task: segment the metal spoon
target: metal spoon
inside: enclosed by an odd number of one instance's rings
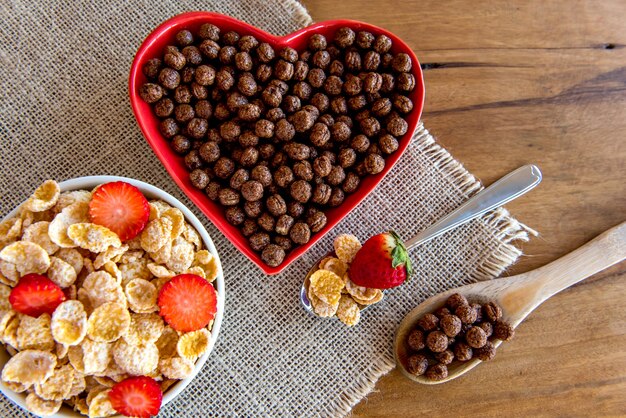
[[[545,266],[529,272],[506,278],[475,283],[467,285],[438,294],[424,301],[407,314],[397,329],[394,346],[394,353],[398,367],[407,377],[416,382],[424,384],[437,384],[446,382],[462,375],[482,362],[476,358],[463,362],[455,361],[448,366],[448,376],[441,380],[430,380],[424,376],[416,376],[408,372],[404,365],[410,354],[406,345],[407,335],[416,327],[416,323],[424,314],[432,312],[444,305],[446,300],[451,294],[459,293],[467,297],[470,302],[486,303],[492,300],[501,306],[503,313],[502,319],[516,328],[536,307],[555,294],[604,269],[625,259],[626,255],[626,222],[607,231],[576,250]],[[496,348],[503,342],[496,339],[493,344]]]
[[[452,212],[442,218],[434,224],[405,243],[408,251],[426,242],[489,211],[499,207],[524,194],[532,189],[540,183],[542,179],[541,171],[534,165],[526,165],[510,173],[475,195]],[[323,257],[311,266],[311,268],[307,274],[303,283],[300,294],[300,300],[304,308],[313,314],[313,308],[307,296],[307,292],[310,276],[319,269],[319,264]]]

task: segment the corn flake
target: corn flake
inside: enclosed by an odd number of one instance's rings
[[[29,227],[25,229],[22,236],[22,240],[32,242],[37,244],[40,246],[50,255],[54,254],[60,248],[49,238],[48,230],[50,222],[41,221],[41,222],[32,223]]]
[[[179,237],[186,229],[185,224],[186,224],[184,216],[182,212],[177,208],[171,207],[161,212],[161,219],[165,218],[169,218],[172,224],[171,239],[173,240]]]
[[[53,180],[47,180],[35,190],[33,194],[24,204],[23,208],[32,212],[42,212],[52,208],[58,201],[60,194],[60,189],[58,183]]]
[[[87,329],[87,314],[82,303],[77,300],[69,300],[60,304],[55,310],[52,316],[51,325],[52,334],[55,340],[59,343],[69,346],[80,344],[86,335]]]
[[[371,305],[379,302],[383,299],[384,295],[384,293],[379,289],[374,289],[376,290],[376,294],[370,299],[359,299],[358,297],[352,296],[352,297],[355,301],[356,302],[361,305]]]
[[[185,240],[181,237],[175,239],[172,245],[171,254],[170,259],[166,262],[166,266],[171,270],[175,272],[180,273],[188,269],[194,260],[194,249],[193,245]]]
[[[72,285],[76,281],[77,277],[76,272],[72,266],[59,258],[52,256],[54,257],[50,257],[50,266],[47,273],[48,278],[56,284],[62,288],[66,288]]]
[[[108,273],[115,279],[117,283],[121,285],[122,281],[122,273],[117,264],[111,261],[107,261],[103,266],[104,271]]]
[[[48,232],[51,240],[60,247],[65,248],[72,248],[77,246],[72,239],[71,240],[67,234],[69,226],[73,224],[80,223],[89,222],[89,206],[87,202],[76,202],[64,208],[59,214],[54,217],[49,226]]]
[[[71,397],[76,396],[83,392],[85,390],[86,386],[85,378],[83,374],[75,370],[70,391],[67,397]]]
[[[55,345],[55,353],[57,357],[57,363],[60,364],[63,361],[65,365],[69,360],[67,356],[69,350],[69,346],[62,344],[57,342]]]
[[[177,345],[177,352],[182,357],[193,361],[207,351],[210,340],[210,334],[208,330],[204,328],[198,330],[186,333],[180,336]]]
[[[340,321],[349,326],[354,326],[359,322],[360,318],[360,311],[359,307],[355,301],[349,296],[343,295],[340,300],[336,314]]]
[[[93,263],[94,269],[99,269],[103,267],[106,262],[112,261],[116,263],[120,260],[122,256],[128,249],[128,245],[123,245],[119,247],[111,247],[97,256]]]
[[[110,247],[121,248],[121,242],[119,237],[111,230],[103,226],[91,223],[78,223],[69,226],[67,232],[69,238],[78,246],[94,253],[99,253],[105,251]]]
[[[165,326],[164,330],[159,338],[156,342],[156,345],[159,351],[159,356],[162,358],[167,358],[172,357],[177,354],[177,346],[179,338],[178,332],[169,326]]]
[[[346,263],[351,263],[354,257],[361,247],[361,243],[359,242],[358,238],[353,235],[347,234],[343,234],[336,237],[334,242],[334,246],[335,252],[338,258]]]
[[[122,305],[126,306],[126,299],[122,287],[115,278],[105,271],[95,271],[87,276],[83,282],[81,290],[84,290],[87,294],[91,303],[90,304],[93,309],[97,308],[105,303],[112,302],[116,302]]]
[[[332,257],[328,257],[320,262],[320,269],[326,270],[330,271],[334,273],[338,276],[343,278],[349,268],[348,264],[341,260],[337,258]]]
[[[159,351],[154,343],[135,345],[130,344],[123,339],[119,339],[115,344],[113,351],[113,355],[116,363],[126,372],[132,375],[145,375],[151,373],[157,368],[159,360]]]
[[[75,191],[67,191],[61,193],[57,202],[55,206],[52,208],[54,213],[59,213],[65,208],[73,204],[78,202],[82,202],[89,203],[91,199],[92,195],[89,191],[81,190]]]
[[[23,315],[19,314],[18,315],[12,316],[8,319],[4,328],[2,339],[5,343],[15,348],[19,346],[17,339],[17,335],[20,324],[21,316]]]
[[[359,299],[359,300],[363,300],[367,301],[372,299],[377,296],[378,293],[380,293],[380,289],[362,287],[357,285],[353,282],[347,278],[346,283],[346,289],[350,295]]]
[[[22,393],[29,389],[30,387],[17,382],[10,382],[6,381],[2,383],[6,386],[6,387],[14,392],[18,393]]]
[[[108,302],[94,309],[89,317],[87,325],[87,334],[92,340],[100,342],[109,342],[117,340],[126,333],[130,325],[130,315],[127,308],[123,304],[112,302]]]
[[[50,259],[47,252],[41,247],[34,243],[26,241],[17,241],[7,246],[0,251],[0,259],[7,262],[14,264],[17,270],[22,276],[29,273],[37,273],[41,274],[46,272],[50,265]]]
[[[171,271],[166,267],[155,263],[149,263],[148,262],[147,267],[153,275],[157,278],[171,278],[175,276],[175,273]]]
[[[126,286],[125,291],[127,300],[130,308],[136,312],[152,312],[157,310],[157,298],[158,294],[154,285],[149,281],[142,279],[132,279]]]
[[[51,331],[51,319],[49,314],[45,313],[37,317],[33,317],[26,315],[22,315],[20,318],[19,327],[17,330],[17,348],[20,350],[25,350],[29,349],[45,351],[52,351],[55,347],[55,343]]]
[[[159,360],[159,370],[166,378],[171,379],[184,379],[190,376],[193,372],[194,368],[194,364],[189,360],[184,358],[178,357],[172,357]]]
[[[40,416],[48,416],[56,414],[59,410],[61,408],[62,402],[61,400],[47,400],[43,399],[33,392],[30,392],[25,399],[26,407],[29,411],[34,413]]]
[[[106,370],[112,358],[113,343],[102,342],[94,341],[86,337],[81,344],[82,354],[82,360],[84,368],[83,373],[88,375],[98,373]]]
[[[183,232],[183,236],[186,240],[194,245],[196,251],[200,251],[202,248],[202,243],[201,238],[197,230],[188,223],[186,223],[185,228]]]
[[[10,311],[12,308],[12,306],[9,300],[10,292],[11,294],[11,287],[1,284],[0,285],[0,312]]]
[[[20,236],[22,229],[22,219],[18,217],[14,217],[0,222],[0,242],[10,242],[16,240]]]
[[[12,263],[7,262],[3,260],[0,260],[0,282],[12,287],[16,286],[19,280],[20,276],[15,265]]]
[[[159,250],[167,243],[171,241],[171,237],[173,226],[171,219],[167,218],[160,218],[148,222],[141,234],[141,245],[144,250],[151,253]]]
[[[123,338],[130,344],[136,345],[150,343],[156,343],[160,338],[163,333],[165,327],[163,319],[157,314],[151,313],[145,314],[131,314],[131,321],[130,326],[126,334]]]
[[[122,275],[122,286],[126,286],[131,280],[136,279],[141,279],[148,280],[153,276],[147,266],[147,260],[145,257],[134,262],[129,263],[120,265],[119,268]]]
[[[53,375],[41,383],[35,384],[34,388],[37,395],[43,399],[57,401],[61,401],[68,397],[72,387],[75,370],[71,365],[65,365],[55,369]]]
[[[56,252],[55,256],[60,259],[71,265],[75,271],[77,276],[80,273],[83,267],[83,258],[81,254],[75,249],[71,248],[62,248]]]
[[[109,398],[110,389],[109,389],[98,392],[88,403],[89,407],[89,412],[88,410],[89,417],[106,417],[114,415],[117,415],[117,413],[113,407]]]
[[[308,293],[308,298],[316,314],[321,317],[330,317],[334,316],[337,310],[338,306],[338,302],[334,304],[329,304],[321,300],[312,292],[310,287]]]
[[[53,374],[56,364],[56,358],[54,354],[45,351],[31,350],[25,350],[19,352],[9,359],[2,371],[2,380],[21,383],[28,386],[43,382]]]
[[[344,283],[342,279],[334,273],[326,270],[317,270],[310,276],[310,289],[319,299],[330,305],[334,305],[338,303],[341,295],[341,291],[344,286]]]

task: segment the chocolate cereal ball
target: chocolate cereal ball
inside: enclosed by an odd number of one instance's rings
[[[483,329],[477,326],[473,326],[466,332],[465,339],[468,345],[473,348],[481,348],[486,344],[487,340],[487,336]]]
[[[275,125],[270,121],[265,119],[261,119],[256,122],[255,127],[255,134],[260,138],[271,138],[274,134]]]
[[[446,314],[442,316],[440,320],[440,326],[443,331],[446,335],[450,337],[454,337],[459,334],[461,330],[462,324],[461,320],[455,315]]]
[[[426,347],[434,353],[440,353],[446,350],[448,346],[448,338],[443,332],[439,331],[432,331],[427,335],[426,342]]]
[[[482,361],[487,361],[491,360],[495,357],[496,353],[496,349],[490,341],[487,341],[485,345],[482,347],[478,349],[474,350],[474,355]]]
[[[308,48],[313,51],[321,50],[325,50],[327,46],[327,42],[325,37],[323,35],[319,34],[314,34],[309,38],[308,43]]]
[[[502,316],[502,310],[499,305],[494,302],[489,302],[482,306],[482,311],[485,317],[491,322],[495,322],[499,320]]]
[[[162,67],[162,61],[158,58],[149,59],[143,67],[142,70],[143,73],[148,79],[153,80],[157,78]]]
[[[319,183],[315,188],[312,197],[312,202],[317,204],[324,205],[328,203],[332,194],[332,187],[324,183]]]
[[[248,201],[256,201],[261,199],[263,195],[263,186],[259,181],[251,180],[244,183],[241,187],[241,193],[244,199]]]
[[[294,180],[294,175],[292,171],[289,167],[283,165],[279,167],[274,173],[274,181],[280,188],[285,188],[291,184]]]
[[[220,29],[216,26],[212,24],[206,23],[201,26],[199,31],[198,34],[202,39],[209,39],[214,41],[218,41],[220,37]]]
[[[248,241],[251,247],[255,251],[262,251],[270,242],[270,238],[268,234],[263,232],[258,232],[250,236]]]
[[[386,134],[379,137],[379,147],[383,153],[387,154],[391,154],[397,150],[399,146],[397,139],[391,135]]]
[[[455,310],[456,317],[457,315],[463,324],[472,324],[476,321],[477,317],[477,313],[475,309],[471,306],[462,304],[458,306]]]
[[[261,256],[262,260],[268,265],[272,267],[275,267],[279,265],[283,262],[285,255],[285,250],[281,247],[275,244],[268,244],[263,250]]]
[[[304,212],[304,205],[299,202],[295,201],[292,201],[288,203],[288,214],[294,218],[295,219],[299,218]]]
[[[424,355],[416,354],[411,356],[407,359],[407,363],[406,367],[408,372],[414,375],[419,376],[424,374],[428,368],[428,359]]]
[[[256,218],[260,216],[263,210],[263,203],[260,199],[256,201],[246,201],[244,204],[244,210],[247,216],[251,218]]]
[[[396,137],[399,137],[405,134],[408,130],[408,125],[406,121],[401,118],[397,117],[393,118],[388,122],[386,127],[388,132]]]
[[[278,218],[276,222],[275,230],[277,234],[284,235],[288,235],[289,232],[294,223],[294,218],[286,214],[281,214]]]
[[[448,370],[446,365],[441,363],[433,365],[428,368],[425,374],[428,379],[433,380],[440,380],[444,379],[448,377]]]
[[[313,233],[318,232],[326,226],[327,220],[327,216],[322,212],[317,210],[313,210],[308,215],[306,221],[310,228]]]
[[[339,29],[336,33],[334,37],[334,43],[340,48],[346,48],[354,43],[356,36],[355,32],[351,29],[347,27],[344,27]]]
[[[268,187],[272,182],[272,175],[270,169],[266,166],[262,165],[258,165],[252,169],[250,176],[251,179],[259,182],[264,187]]]
[[[258,225],[264,230],[268,232],[273,232],[275,228],[275,224],[276,220],[273,216],[266,212],[260,215],[257,220]]]
[[[172,115],[175,106],[173,101],[169,98],[163,98],[157,102],[154,106],[154,111],[156,115],[160,118],[166,118]]]
[[[221,187],[219,183],[217,182],[211,181],[205,189],[205,193],[208,197],[210,200],[214,201],[218,200]]]
[[[341,188],[335,187],[333,189],[332,187],[332,192],[330,197],[328,201],[328,205],[331,207],[335,207],[340,206],[343,202],[345,198],[345,195]]]
[[[297,244],[303,245],[309,242],[311,232],[309,227],[306,223],[302,222],[296,222],[292,227],[289,233],[289,235],[292,241]]]
[[[199,150],[199,154],[202,159],[207,162],[210,163],[217,161],[221,156],[220,152],[220,148],[217,143],[212,141],[208,141],[201,146]]]
[[[406,93],[410,92],[414,90],[416,85],[415,78],[411,73],[402,73],[397,76],[396,80],[397,84],[397,89]]]
[[[503,341],[507,341],[511,340],[514,336],[514,328],[509,324],[503,321],[499,320],[494,324],[493,334],[494,338],[499,339]]]
[[[454,354],[456,359],[463,362],[471,360],[473,356],[473,351],[471,347],[465,343],[463,342],[457,342],[454,348]]]
[[[163,89],[160,85],[152,83],[146,83],[141,86],[139,93],[141,98],[146,102],[151,104],[157,102],[162,98],[164,93]]]
[[[290,194],[293,199],[301,203],[305,203],[309,201],[311,197],[311,185],[307,182],[303,180],[296,180],[291,184],[290,189]]]
[[[235,164],[233,160],[227,157],[220,157],[216,162],[214,166],[214,171],[217,177],[223,179],[227,179],[231,176],[235,169]]]
[[[183,155],[189,151],[191,147],[191,141],[186,137],[182,135],[177,135],[173,137],[171,144],[172,149],[177,153]]]
[[[299,161],[295,163],[293,167],[293,171],[296,177],[303,180],[308,181],[312,181],[314,176],[313,170],[311,165],[308,161],[304,160],[303,161]]]
[[[228,222],[234,226],[238,226],[242,224],[245,220],[245,213],[240,207],[236,206],[231,206],[225,210],[225,216]]]
[[[368,138],[364,135],[355,135],[357,136],[353,137],[350,143],[351,148],[360,153],[362,153],[366,152],[370,145],[370,142]]]
[[[220,203],[224,206],[234,206],[240,203],[240,196],[238,192],[232,189],[228,188],[224,188],[219,191],[219,199]]]
[[[385,35],[379,35],[374,42],[373,47],[374,50],[380,54],[383,54],[387,52],[391,49],[392,43],[391,39]]]
[[[267,198],[266,202],[266,206],[269,211],[272,215],[277,216],[284,215],[287,211],[287,205],[284,199],[279,194],[275,194]]]
[[[448,349],[440,353],[438,353],[434,355],[435,359],[439,361],[442,364],[449,365],[454,359],[454,353],[450,350]]]
[[[256,222],[252,219],[245,219],[241,227],[242,234],[246,237],[250,237],[250,236],[258,231],[258,226]]]
[[[346,176],[343,168],[339,166],[333,166],[329,174],[326,179],[327,182],[332,186],[337,186],[341,184],[345,179]]]
[[[436,330],[439,325],[439,318],[438,318],[433,314],[427,313],[417,321],[417,325],[423,330],[428,332],[429,331]]]
[[[293,247],[293,243],[289,237],[285,236],[278,235],[273,238],[274,243],[285,250],[285,252],[289,251]]]
[[[382,156],[373,153],[368,155],[365,159],[365,168],[369,174],[378,174],[384,169],[385,165],[385,161]]]
[[[352,193],[357,190],[358,187],[360,183],[360,177],[356,174],[354,172],[350,172],[348,173],[347,173],[346,177],[342,185],[342,188],[345,193]]]
[[[456,294],[452,294],[446,301],[446,305],[453,311],[456,310],[459,306],[464,305],[469,305],[468,300],[462,295],[458,293],[454,293]]]
[[[487,322],[482,322],[476,325],[481,328],[485,333],[488,336],[486,337],[490,337],[493,333],[493,326],[491,323]]]
[[[393,59],[392,64],[392,68],[397,72],[409,72],[412,67],[412,63],[411,59],[409,55],[405,53],[398,53]]]
[[[199,189],[205,189],[208,185],[210,181],[209,175],[205,171],[201,169],[196,169],[191,172],[189,176],[191,182],[193,186]]]
[[[249,180],[249,175],[248,171],[242,168],[237,170],[236,170],[231,177],[229,183],[231,188],[235,190],[240,190],[242,186],[245,182]]]
[[[423,331],[419,329],[413,329],[410,333],[407,339],[407,343],[410,348],[415,351],[419,351],[425,348],[426,346],[425,340],[425,336]]]

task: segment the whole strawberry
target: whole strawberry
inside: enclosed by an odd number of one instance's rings
[[[412,273],[412,266],[406,249],[399,236],[394,231],[390,231],[374,236],[367,240],[360,250],[358,251],[350,265],[349,274],[351,281],[360,286],[371,288],[384,289],[396,287],[403,283]]]

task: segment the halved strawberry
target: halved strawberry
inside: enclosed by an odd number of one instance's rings
[[[96,189],[89,204],[89,215],[92,222],[106,227],[117,234],[123,242],[124,241],[131,239],[138,235],[144,228],[148,221],[150,210],[148,202],[141,192],[134,186],[125,182],[119,181],[104,184]]]
[[[199,276],[192,274],[183,274],[174,277],[161,288],[158,298],[159,313],[171,327],[178,331],[185,332],[195,331],[204,327],[214,318],[217,311],[217,297],[216,292],[211,283]]]
[[[398,286],[404,282],[412,273],[412,265],[406,249],[402,241],[398,235],[392,231],[390,231],[373,236],[366,241],[356,254],[349,268],[349,274],[351,281],[360,286],[371,288],[386,289]]]
[[[13,288],[9,296],[9,301],[14,311],[34,317],[37,317],[44,313],[52,314],[58,305],[65,301],[66,297],[63,291],[60,287],[45,276],[39,274],[31,273],[22,277],[15,288]]]
[[[158,414],[162,403],[162,392],[158,383],[152,378],[145,376],[137,376],[135,377],[130,377],[114,385],[109,393],[109,399],[113,408],[120,414],[130,417],[148,418]]]

